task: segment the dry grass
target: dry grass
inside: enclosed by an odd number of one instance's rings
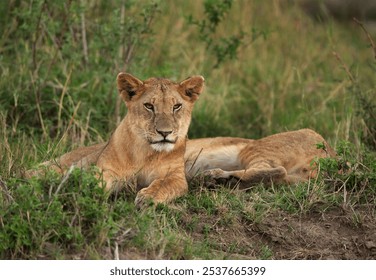
[[[375,231],[375,154],[363,146],[373,147],[372,107],[375,88],[373,51],[368,45],[374,34],[364,33],[360,24],[329,21],[322,23],[312,20],[290,1],[235,1],[224,20],[210,36],[217,42],[242,32],[246,34],[235,58],[224,61],[218,68],[213,50],[208,48],[195,25],[189,24],[187,17],[191,15],[198,20],[207,19],[201,1],[160,1],[158,14],[145,11],[150,1],[137,1],[127,9],[120,7],[129,1],[107,2],[96,0],[84,2],[83,10],[74,2],[45,5],[40,1],[9,2],[0,9],[5,24],[0,42],[0,182],[0,257],[5,258],[146,258],[169,259],[226,258],[375,258],[369,245]],[[132,206],[135,194],[124,191],[108,198],[101,192],[91,174],[74,169],[65,179],[54,174],[28,181],[21,178],[24,171],[35,164],[82,145],[100,142],[108,138],[125,111],[116,93],[115,79],[117,72],[126,70],[142,78],[161,75],[178,81],[196,73],[203,75],[206,81],[206,90],[195,107],[190,133],[191,138],[209,136],[229,135],[256,138],[278,132],[306,127],[318,130],[334,147],[341,148],[344,139],[355,144],[338,161],[343,165],[351,163],[347,174],[332,174],[330,162],[321,162],[322,176],[307,184],[268,188],[262,185],[254,187],[247,192],[199,179],[191,184],[189,194],[173,203],[139,212]],[[148,13],[146,24],[151,32],[136,32],[130,38],[127,27],[144,26],[141,11]],[[60,189],[56,196],[47,195],[52,190]],[[337,240],[344,240],[347,250]]]

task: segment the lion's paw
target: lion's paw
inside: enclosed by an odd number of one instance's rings
[[[216,169],[206,170],[207,171],[203,172],[204,176],[206,176],[217,179],[222,178],[228,178],[228,177],[225,172],[225,171],[219,168],[214,168]]]
[[[135,199],[135,204],[138,209],[141,209],[150,206],[154,204],[153,195],[149,194],[146,187],[145,189],[141,189],[137,194],[136,198]]]

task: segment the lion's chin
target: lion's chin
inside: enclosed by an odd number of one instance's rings
[[[157,143],[152,143],[151,146],[155,151],[160,152],[171,152],[174,148],[175,144],[170,142],[155,142]]]

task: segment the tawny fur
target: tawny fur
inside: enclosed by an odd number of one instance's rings
[[[120,73],[117,78],[118,90],[128,109],[127,114],[115,131],[108,142],[88,147],[79,148],[55,160],[43,164],[63,173],[70,166],[74,164],[80,167],[86,167],[92,164],[96,164],[102,172],[103,178],[106,183],[105,188],[110,191],[115,185],[115,181],[132,181],[136,183],[138,191],[135,204],[141,204],[147,199],[151,199],[156,203],[169,201],[187,192],[188,187],[185,175],[184,162],[184,156],[187,135],[194,103],[203,89],[204,79],[200,76],[195,76],[178,83],[165,79],[151,78],[143,82],[129,74]]]
[[[301,130],[286,132],[273,135],[257,140],[229,137],[204,138],[198,139],[188,140],[186,146],[184,158],[185,164],[185,173],[188,180],[198,175],[202,174],[216,178],[228,178],[233,177],[242,182],[244,186],[248,186],[262,182],[268,184],[272,182],[276,184],[282,183],[289,184],[306,181],[316,176],[317,172],[317,167],[313,164],[313,160],[319,158],[334,157],[335,153],[322,136],[310,129],[301,129]],[[73,164],[77,164],[81,166],[85,166],[96,163],[95,159],[100,151],[106,146],[106,142],[92,146],[77,149],[70,153],[63,155],[59,160],[64,169]],[[317,144],[323,144],[324,149],[317,147]]]
[[[317,168],[313,163],[313,159],[335,156],[334,152],[329,146],[322,136],[310,129],[301,129],[301,130],[286,132],[273,135],[258,140],[224,137],[200,139],[192,140],[188,141],[185,156],[187,179],[191,178],[200,173],[216,178],[228,178],[232,177],[236,178],[244,183],[243,185],[250,185],[262,182],[267,183],[283,183],[288,184],[306,181],[316,176],[317,172]],[[323,144],[325,149],[317,148],[317,144]]]

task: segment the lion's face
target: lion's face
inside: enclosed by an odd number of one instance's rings
[[[173,150],[177,141],[185,141],[190,122],[193,105],[198,96],[203,91],[204,79],[200,76],[195,76],[187,79],[178,84],[166,79],[151,78],[143,82],[134,77],[129,74],[124,73],[120,73],[117,79],[119,92],[124,100],[128,108],[127,117],[131,118],[133,131],[148,143],[155,151],[162,152],[168,152]]]

